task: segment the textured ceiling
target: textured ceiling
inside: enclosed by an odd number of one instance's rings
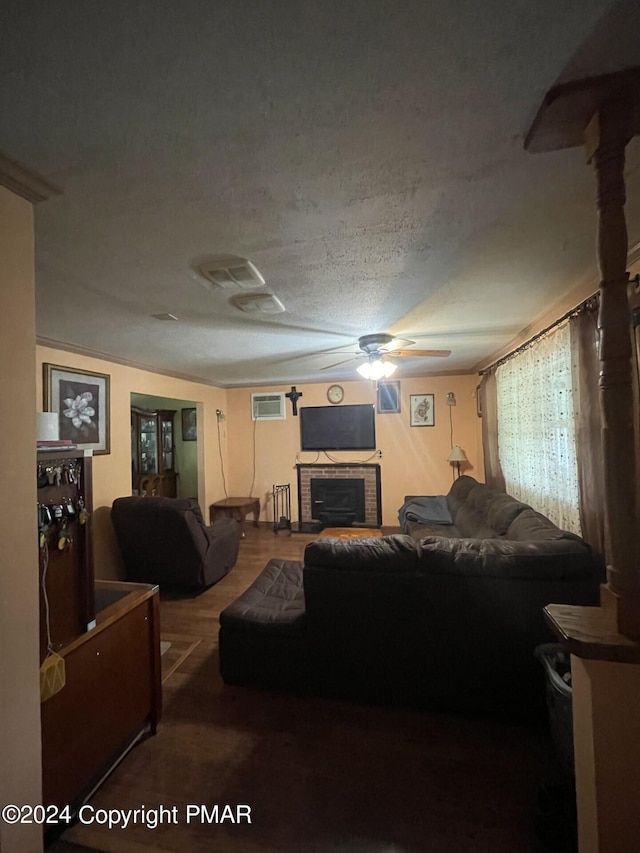
[[[225,386],[355,377],[352,363],[321,371],[350,354],[360,334],[387,331],[411,337],[419,347],[451,349],[448,359],[404,359],[402,374],[469,370],[501,348],[575,286],[596,280],[594,178],[579,149],[531,156],[522,141],[547,90],[557,82],[638,65],[639,3],[592,0],[456,0],[321,0],[210,0],[42,3],[4,2],[0,22],[0,149],[58,185],[63,193],[36,207],[37,332],[40,338]],[[212,286],[197,272],[200,262],[221,253],[251,259],[287,310],[282,314],[255,317],[238,311],[229,292]],[[628,218],[631,244],[640,240],[640,153],[635,139],[627,150]],[[174,314],[178,322],[161,322],[151,315]]]

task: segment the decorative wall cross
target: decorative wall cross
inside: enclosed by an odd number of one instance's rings
[[[297,416],[297,402],[299,398],[303,396],[303,392],[298,392],[295,386],[291,386],[291,391],[284,395],[291,400],[293,413],[294,416]]]

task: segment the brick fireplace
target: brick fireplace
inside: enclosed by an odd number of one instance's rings
[[[336,526],[345,526],[350,523],[349,519],[353,516],[353,523],[371,527],[379,527],[382,522],[380,472],[380,466],[376,464],[343,463],[311,464],[300,463],[296,465],[298,482],[298,516],[301,523],[309,523],[320,518],[320,513],[323,508],[312,503],[312,480],[322,480],[320,489],[314,488],[317,503],[319,494],[324,499],[326,491],[330,492],[330,481],[346,480],[343,490],[337,482],[334,497],[335,507],[330,510],[336,512]],[[353,481],[361,481],[364,488],[364,502],[363,513],[358,505],[358,485],[354,488]],[[352,507],[347,506],[348,495],[353,489],[356,496],[356,504]],[[332,502],[327,498],[327,505]]]

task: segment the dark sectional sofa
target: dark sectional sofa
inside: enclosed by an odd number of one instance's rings
[[[544,714],[544,671],[534,656],[535,646],[553,639],[541,612],[546,603],[597,605],[605,568],[601,559],[579,536],[561,530],[532,508],[465,476],[456,480],[445,500],[452,522],[444,525],[406,520],[406,533],[383,537],[345,540],[319,538],[306,546],[303,563],[273,559],[250,588],[220,615],[220,665],[226,683],[304,690],[317,694],[464,712],[490,712],[515,717]]]

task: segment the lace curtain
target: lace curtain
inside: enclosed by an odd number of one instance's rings
[[[569,325],[565,324],[537,341],[529,347],[496,369],[499,459],[505,480],[506,491],[548,517],[561,528],[581,534],[580,519],[570,337]]]
[[[606,557],[605,540],[605,499],[600,406],[598,385],[600,366],[598,349],[597,300],[570,320],[573,374],[574,378],[574,402],[578,479],[582,536],[597,551]]]

